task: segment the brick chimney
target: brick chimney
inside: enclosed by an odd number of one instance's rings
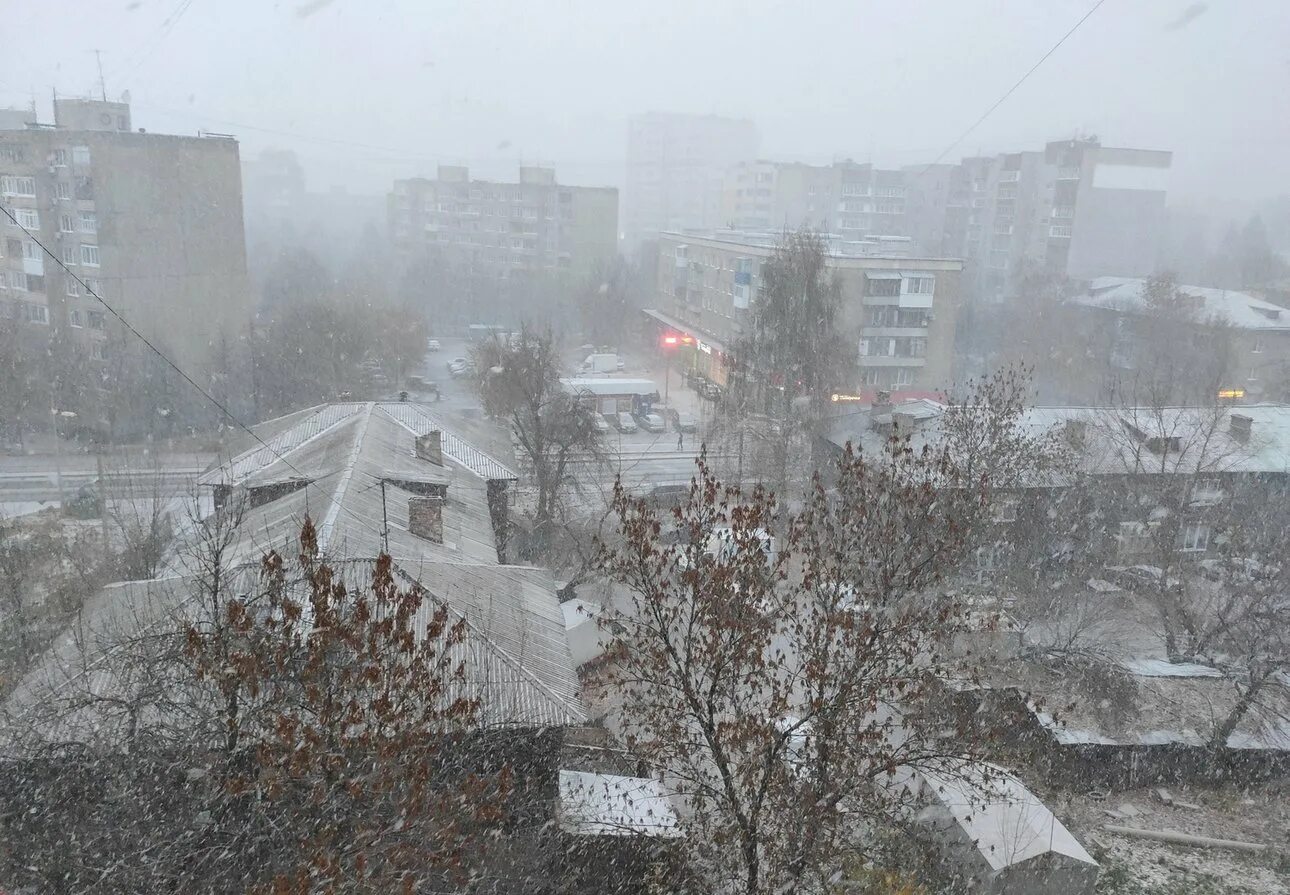
[[[442,434],[441,430],[433,430],[424,435],[417,437],[415,450],[418,458],[443,467]]]
[[[443,544],[443,498],[435,496],[409,497],[408,507],[409,519],[408,524],[409,530],[412,534],[438,544]]]

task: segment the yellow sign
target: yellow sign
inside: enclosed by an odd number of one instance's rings
[[[1222,389],[1218,391],[1218,398],[1223,399],[1239,399],[1245,397],[1245,390],[1241,388],[1232,388],[1230,389]]]
[[[831,401],[835,403],[844,402],[857,402],[866,400],[865,396],[861,395],[853,395],[834,393],[831,396]]]

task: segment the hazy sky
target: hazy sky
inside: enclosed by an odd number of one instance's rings
[[[98,92],[94,48],[101,49],[108,94],[132,93],[135,124],[156,131],[191,133],[200,128],[238,134],[246,157],[269,145],[295,148],[305,162],[313,188],[344,182],[356,191],[384,191],[395,176],[432,172],[437,161],[467,162],[486,175],[512,175],[516,162],[554,162],[565,182],[620,183],[628,115],[651,109],[743,115],[758,122],[765,157],[824,161],[845,156],[891,165],[931,161],[1086,12],[1095,0],[756,0],[537,0],[289,0],[48,0],[13,3],[5,12],[7,39],[0,69],[0,105],[26,105],[34,94],[45,119],[52,87],[63,93]],[[985,123],[948,156],[1038,147],[1046,140],[1095,132],[1106,144],[1175,150],[1174,195],[1255,198],[1290,191],[1290,4],[1285,0],[1109,0]]]

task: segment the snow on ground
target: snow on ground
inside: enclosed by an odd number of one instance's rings
[[[1272,783],[1241,791],[1234,788],[1185,788],[1168,785],[1162,789],[1174,804],[1163,804],[1152,788],[1108,793],[1103,800],[1066,793],[1045,793],[1041,797],[1069,823],[1076,835],[1103,866],[1097,892],[1115,895],[1290,895],[1290,814],[1290,783]],[[1271,848],[1262,855],[1219,849],[1205,849],[1129,837],[1106,830],[1107,824],[1266,844]]]

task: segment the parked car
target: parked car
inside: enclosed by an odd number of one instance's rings
[[[693,433],[697,431],[697,420],[694,414],[683,411],[672,410],[669,414],[669,418],[674,428],[678,431],[684,433]]]
[[[666,425],[664,419],[659,413],[652,412],[641,415],[638,420],[640,427],[649,432],[662,432],[666,430]]]
[[[624,411],[619,411],[615,417],[615,426],[620,432],[627,433],[634,433],[638,431],[637,425],[630,412]]]
[[[441,350],[441,344],[439,340],[435,339],[429,339],[427,343],[427,349],[431,352],[436,352]]]
[[[597,413],[593,417],[593,421],[596,431],[603,434],[609,432],[611,427],[602,414]]]

